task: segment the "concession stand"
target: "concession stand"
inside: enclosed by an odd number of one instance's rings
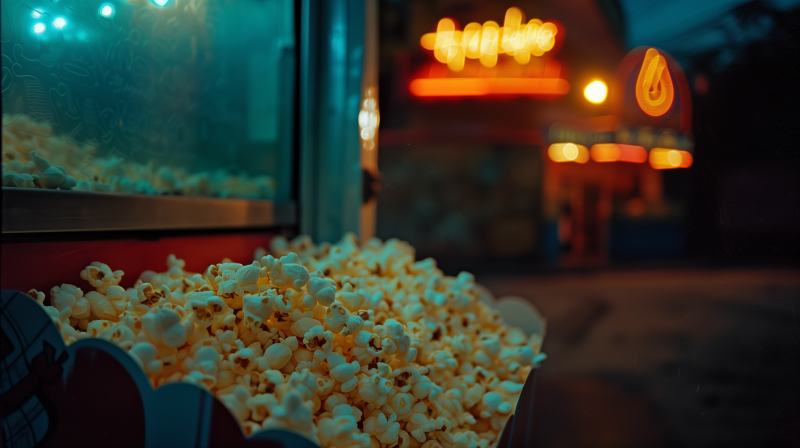
[[[354,278],[327,276],[333,268],[305,268],[295,252],[312,261],[310,239],[292,239],[303,234],[320,243],[319,256],[334,256],[363,242],[364,252],[380,243],[368,240],[375,234],[379,108],[377,58],[377,0],[236,0],[3,0],[2,5],[2,295],[0,307],[0,446],[221,446],[316,447],[317,423],[320,411],[319,445],[334,446],[335,437],[381,438],[387,446],[408,446],[412,426],[398,433],[397,413],[366,416],[336,401],[372,397],[370,413],[393,405],[409,420],[413,403],[444,391],[429,379],[436,367],[396,369],[397,385],[385,382],[394,360],[411,363],[417,356],[404,325],[389,317],[391,300],[354,292]],[[402,275],[432,276],[466,292],[428,297],[448,326],[433,330],[438,346],[454,326],[483,330],[489,353],[509,359],[502,393],[492,393],[475,411],[483,421],[461,415],[459,424],[474,424],[484,435],[480,446],[519,446],[531,440],[533,369],[545,356],[538,352],[544,325],[534,313],[524,323],[538,332],[527,336],[522,330],[487,332],[480,319],[502,324],[501,315],[529,316],[531,305],[497,302],[478,294],[471,274],[443,280],[431,261],[415,262],[413,248],[393,240],[384,246],[389,255],[367,266],[377,278],[399,265]],[[448,433],[453,425],[441,418],[416,428],[415,442]],[[492,306],[496,311],[456,314],[444,301],[459,300],[477,309]],[[423,333],[425,308],[418,304],[407,324]],[[332,376],[316,383],[309,369],[294,371],[302,363]],[[500,387],[497,378],[477,372],[471,381]],[[471,388],[472,407],[482,400],[483,385]],[[172,371],[192,365],[195,377]],[[373,309],[357,311],[360,303],[369,301]],[[210,393],[215,385],[231,393]],[[358,348],[367,361],[354,360]],[[322,400],[311,392],[326,389]],[[500,351],[508,343],[520,349]],[[371,338],[372,328],[385,338]]]
[[[375,130],[378,122],[375,32],[377,8],[376,1],[296,2],[290,1],[204,2],[39,2],[3,1],[3,289],[19,289],[26,285],[40,287],[63,275],[75,255],[120,258],[123,270],[137,271],[175,251],[197,255],[195,270],[221,257],[250,258],[254,247],[267,245],[271,235],[309,234],[316,240],[335,240],[347,231],[358,232],[363,214],[366,229],[374,218],[363,206],[362,170],[375,171]],[[19,162],[33,151],[52,167],[53,182],[44,173],[34,179]],[[59,260],[45,269],[32,268],[41,259]]]

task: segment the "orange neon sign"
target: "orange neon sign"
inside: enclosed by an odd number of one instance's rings
[[[563,95],[569,92],[570,85],[566,80],[558,78],[422,78],[413,80],[410,85],[411,93],[419,97],[470,96],[505,95]]]
[[[470,23],[463,30],[457,30],[455,22],[447,17],[438,22],[436,32],[423,35],[419,41],[424,49],[432,50],[437,61],[444,63],[452,70],[458,72],[464,68],[465,59],[477,59],[484,66],[490,68],[496,66],[499,54],[506,54],[514,57],[517,62],[523,65],[527,64],[533,56],[541,56],[554,48],[558,28],[554,23],[533,19],[524,24],[524,14],[519,8],[513,7],[507,10],[502,28],[495,21],[487,21],[482,25],[476,22]]]
[[[674,90],[672,80],[667,66],[667,62],[664,56],[660,55],[656,49],[650,48],[646,52],[637,80],[635,90],[635,94],[637,102],[641,109],[647,114],[654,117],[662,116],[669,110],[673,103],[674,99]]]

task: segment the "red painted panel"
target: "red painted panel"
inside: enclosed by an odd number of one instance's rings
[[[13,289],[25,292],[34,287],[48,295],[51,287],[65,283],[75,284],[85,291],[94,290],[89,284],[80,278],[80,271],[92,261],[99,261],[108,265],[113,270],[123,270],[125,274],[120,285],[126,288],[132,286],[144,270],[166,271],[166,257],[171,253],[186,261],[186,271],[201,272],[211,264],[220,262],[225,257],[241,263],[249,263],[257,246],[267,248],[273,234],[240,234],[162,238],[156,241],[142,240],[77,241],[41,243],[6,243],[2,245],[2,269],[0,273],[0,284],[3,290]]]

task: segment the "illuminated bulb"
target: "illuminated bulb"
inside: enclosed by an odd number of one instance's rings
[[[667,156],[667,160],[670,165],[674,167],[677,167],[681,165],[682,157],[679,151],[675,150],[672,150],[668,152]]]
[[[67,22],[63,17],[57,17],[53,22],[53,26],[57,29],[62,29],[66,26]]]
[[[99,14],[106,18],[110,18],[114,16],[115,10],[113,6],[114,5],[107,4],[103,4],[99,10]]]
[[[162,7],[166,5],[167,4],[169,0],[153,0],[153,3],[157,5]]]
[[[607,88],[605,84],[601,81],[595,81],[586,86],[584,91],[584,95],[588,101],[597,104],[602,103],[606,99],[607,93]]]
[[[41,13],[38,11],[34,10],[31,15],[32,15],[33,18],[37,18],[41,17]]]
[[[649,156],[650,164],[654,169],[659,169],[689,168],[693,163],[693,158],[690,152],[680,150],[665,148],[653,148],[650,152]]]
[[[36,34],[41,34],[46,30],[46,26],[42,23],[36,23],[33,28],[33,32]]]
[[[568,143],[564,145],[562,150],[564,157],[568,160],[573,160],[577,159],[579,152],[578,147],[574,144]]]

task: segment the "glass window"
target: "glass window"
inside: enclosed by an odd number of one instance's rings
[[[290,200],[295,69],[294,4],[289,0],[190,0],[87,0],[2,0],[2,138],[3,186],[137,194],[272,199],[281,202]]]

